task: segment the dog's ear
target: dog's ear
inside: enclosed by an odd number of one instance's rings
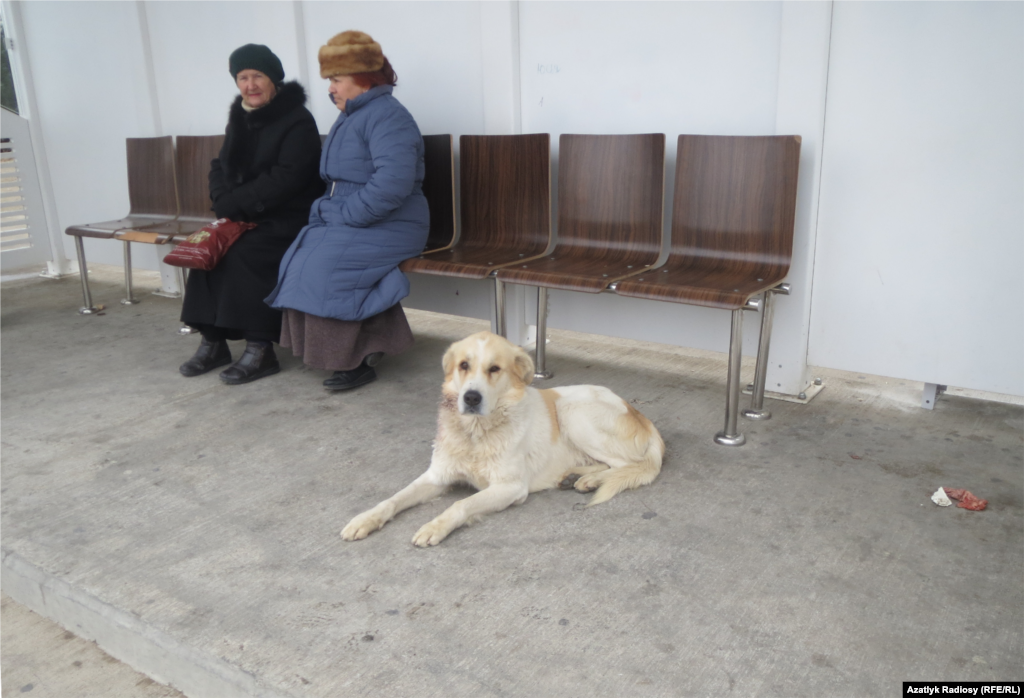
[[[455,363],[455,357],[454,344],[452,344],[445,353],[442,360],[442,365],[445,375],[446,380],[450,379],[454,371]]]
[[[515,347],[514,356],[514,361],[515,371],[525,385],[532,383],[534,376],[534,361],[526,351],[519,347]]]

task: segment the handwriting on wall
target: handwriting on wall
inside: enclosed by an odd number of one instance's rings
[[[537,64],[537,70],[538,74],[547,75],[554,75],[560,73],[560,68],[558,64]],[[544,105],[544,99],[542,96],[539,101],[538,106],[543,107]]]

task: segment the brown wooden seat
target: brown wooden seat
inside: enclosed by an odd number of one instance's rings
[[[548,134],[492,136],[460,136],[461,209],[462,219],[459,241],[444,249],[404,261],[400,267],[404,271],[465,278],[484,279],[498,269],[542,256],[551,244],[550,209],[550,138]]]
[[[190,235],[216,219],[216,215],[212,210],[209,192],[209,174],[212,160],[218,157],[225,135],[207,136],[177,136],[175,147],[175,189],[179,202],[179,215],[169,222],[143,227],[129,227],[115,232],[114,237],[124,243],[124,263],[126,298],[122,300],[123,305],[136,303],[132,288],[132,267],[130,242],[160,245],[174,243]],[[185,279],[180,267],[177,271],[180,286],[183,292]]]
[[[153,138],[126,138],[129,204],[130,211],[124,218],[103,222],[69,226],[65,232],[74,237],[83,289],[84,305],[79,312],[83,314],[92,314],[99,310],[92,305],[83,240],[84,237],[107,239],[113,238],[118,231],[130,228],[141,230],[151,229],[168,223],[176,219],[179,212],[178,202],[175,190],[175,169],[173,141],[170,136]]]
[[[448,248],[453,244],[455,235],[454,164],[453,141],[451,134],[423,136],[425,151],[425,176],[422,184],[423,194],[427,200],[430,213],[430,230],[424,250],[431,251]]]
[[[715,439],[722,444],[737,445],[744,441],[736,426],[742,341],[742,312],[756,295],[761,295],[762,322],[752,409],[743,413],[751,419],[766,419],[771,415],[762,409],[774,292],[788,293],[788,287],[778,288],[791,268],[800,146],[800,136],[745,137],[680,135],[678,143],[670,253],[665,265],[618,282],[613,289],[619,295],[727,309],[733,312],[725,429]]]
[[[616,284],[616,294],[727,309],[742,309],[750,298],[778,285],[786,276],[791,265],[800,138],[795,136],[742,137],[681,135],[678,144],[670,254],[665,264],[653,273],[635,275]]]
[[[179,136],[176,140],[176,169],[178,176],[178,188],[181,205],[181,219],[189,219],[211,221],[216,219],[210,196],[209,181],[212,161],[218,158],[225,138],[224,134],[204,136]]]
[[[549,288],[596,293],[608,288],[614,282],[655,264],[660,256],[662,246],[665,134],[617,135],[577,135],[563,134],[560,139],[558,190],[558,245],[547,256],[500,268],[496,275],[496,289],[498,300],[498,332],[504,335],[505,323],[502,285],[506,282],[539,286],[537,338],[546,336],[547,296]],[[535,376],[539,378],[551,377],[545,366],[545,341],[536,341]]]
[[[560,136],[557,245],[550,254],[539,259],[501,269],[496,276],[500,281],[559,289],[597,293],[618,280],[654,264],[662,251],[665,134],[621,135],[565,135]]]
[[[159,225],[142,228],[129,227],[118,231],[115,235],[117,239],[154,244],[164,244],[189,235],[215,220],[217,216],[212,209],[209,191],[209,175],[212,161],[217,158],[224,140],[224,135],[205,136],[178,136],[175,145],[175,159],[176,189],[180,203],[180,214],[173,220]]]

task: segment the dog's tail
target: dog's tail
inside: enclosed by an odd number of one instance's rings
[[[608,501],[617,494],[628,489],[633,489],[649,484],[654,481],[660,472],[665,449],[664,443],[659,433],[652,428],[646,447],[641,458],[636,462],[620,467],[611,468],[596,474],[600,481],[600,485],[587,505],[588,507]]]

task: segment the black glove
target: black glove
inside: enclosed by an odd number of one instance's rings
[[[227,218],[233,221],[244,221],[244,215],[242,210],[233,197],[229,194],[225,194],[220,197],[214,202],[213,209],[218,219],[221,218]]]

